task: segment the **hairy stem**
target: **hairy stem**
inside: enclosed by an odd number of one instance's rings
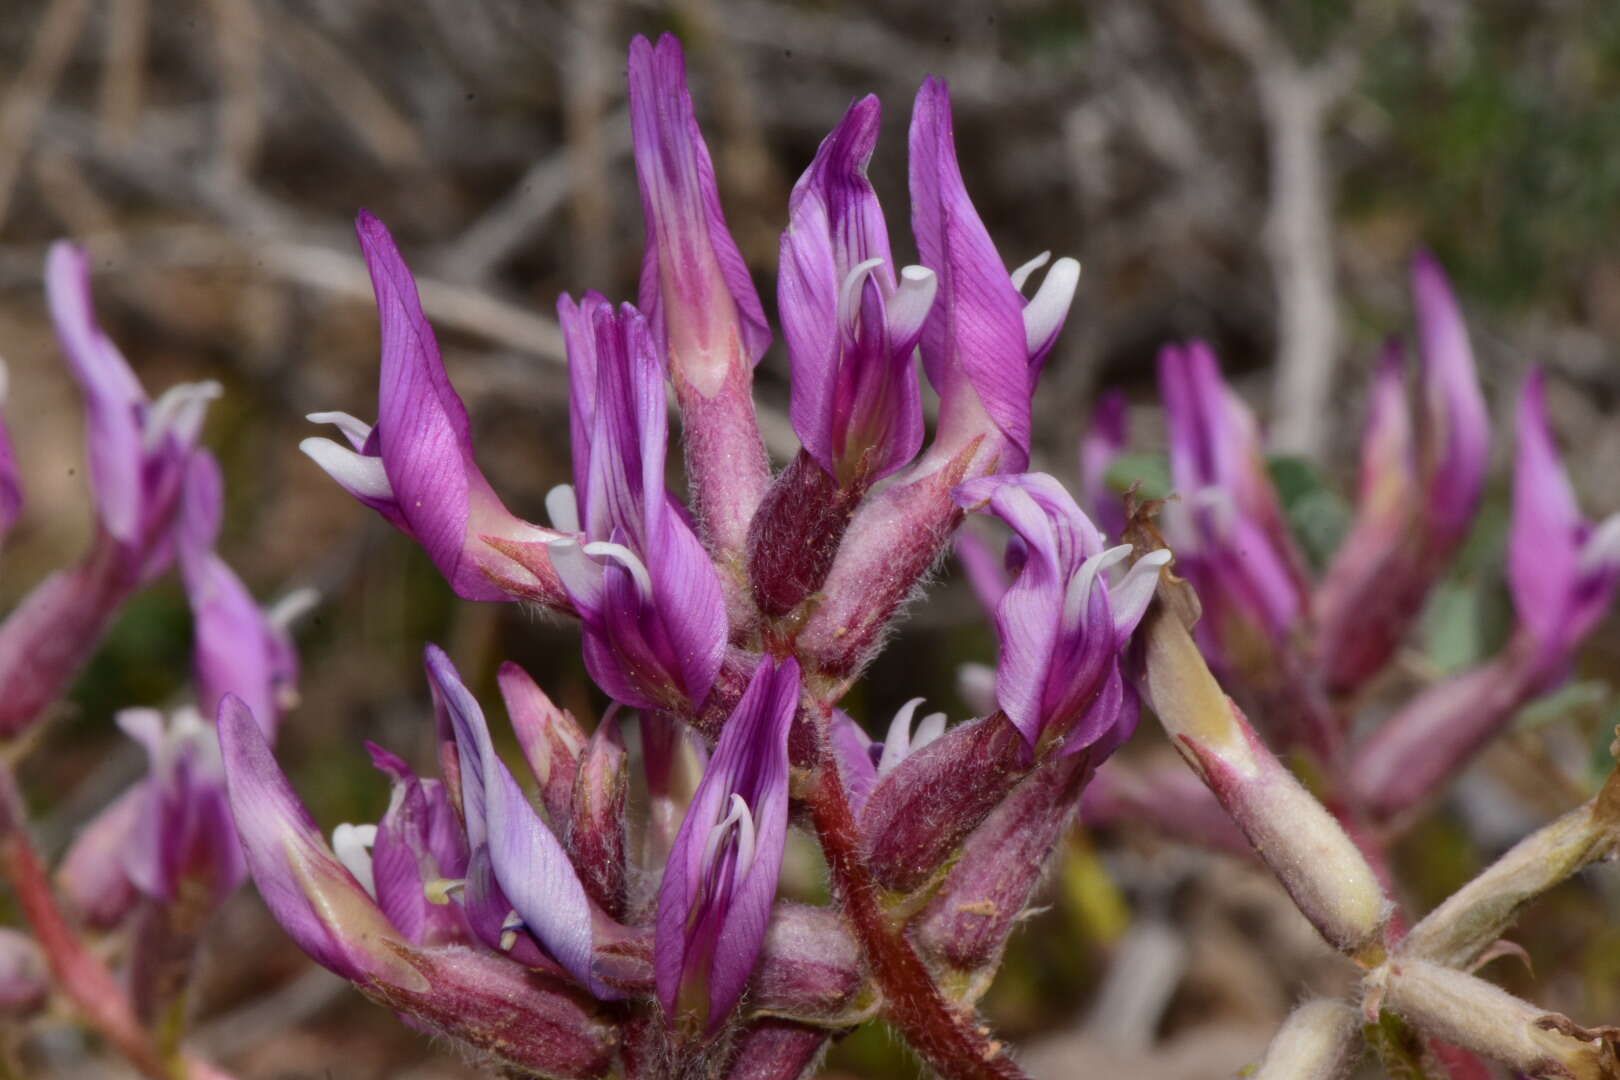
[[[943,997],[927,967],[882,907],[877,887],[865,863],[859,832],[842,782],[829,750],[824,747],[817,781],[810,795],[810,810],[843,907],[865,951],[875,979],[884,994],[886,1015],[901,1031],[916,1051],[942,1076],[954,1080],[1014,1080],[1025,1075],[1005,1053],[1005,1047],[977,1026],[972,1012],[954,1010]]]

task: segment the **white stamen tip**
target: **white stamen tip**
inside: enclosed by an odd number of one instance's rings
[[[368,456],[344,447],[329,439],[311,437],[300,441],[299,448],[344,488],[356,497],[378,501],[392,501],[394,494],[381,458]]]
[[[372,824],[356,825],[345,823],[337,826],[332,835],[332,851],[372,898],[377,898],[371,851],[377,839],[377,826]]]
[[[1066,257],[1056,261],[1043,280],[1040,287],[1023,310],[1028,350],[1034,353],[1045,347],[1056,335],[1069,311],[1080,275],[1080,265],[1076,260]]]
[[[912,719],[917,709],[926,699],[919,697],[906,702],[897,712],[891,723],[885,738],[877,770],[880,777],[885,775],[900,763],[912,750],[911,727]]]
[[[598,541],[585,544],[583,550],[586,555],[611,559],[618,563],[632,575],[639,594],[644,601],[651,602],[652,596],[652,587],[649,573],[644,563],[637,554],[624,545],[602,541]]]
[[[841,326],[852,325],[859,311],[861,293],[867,278],[877,267],[883,265],[884,260],[880,258],[872,258],[858,264],[850,270],[841,286],[838,309],[838,319]]]
[[[1010,276],[1014,288],[1021,293],[1034,271],[1046,265],[1052,256],[1049,250],[1041,253],[1015,269]]]
[[[559,484],[548,491],[545,497],[545,505],[549,520],[554,528],[560,532],[570,534],[578,534],[581,530],[577,498],[573,486],[568,484]]]
[[[349,413],[340,411],[323,411],[306,414],[306,420],[319,424],[330,424],[336,426],[356,451],[362,450],[372,431],[372,426]]]

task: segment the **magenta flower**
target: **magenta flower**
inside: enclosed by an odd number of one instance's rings
[[[798,663],[765,658],[723,731],[671,851],[658,897],[655,966],[658,996],[671,1023],[689,1016],[711,1033],[719,1028],[735,1007],[759,957],[775,896],[787,828],[788,734],[798,707],[800,684]]]
[[[1129,556],[1129,545],[1104,550],[1102,536],[1059,483],[1045,473],[989,477],[963,484],[955,496],[966,509],[989,509],[1014,529],[1028,554],[996,608],[996,623],[1002,646],[995,693],[1001,709],[1022,734],[1029,748],[1044,756],[1049,746],[1058,745],[1065,754],[1126,736],[1114,729],[1135,725],[1120,670],[1120,655],[1154,595],[1159,569],[1169,561],[1169,552],[1157,551],[1144,556],[1110,586],[1106,571]]]
[[[1360,489],[1354,526],[1336,554],[1314,598],[1319,640],[1317,649],[1329,689],[1344,693],[1362,684],[1388,662],[1423,606],[1429,590],[1466,536],[1479,502],[1488,461],[1488,419],[1464,325],[1441,268],[1429,255],[1418,255],[1412,266],[1412,286],[1419,330],[1423,388],[1416,426],[1405,385],[1405,362],[1399,343],[1389,345],[1374,377],[1362,450]]]
[[[234,571],[214,550],[222,501],[217,463],[206,452],[195,455],[188,483],[188,519],[180,541],[180,567],[194,619],[194,674],[198,709],[204,717],[217,715],[219,703],[227,692],[237,695],[267,728],[267,736],[272,738],[280,715],[297,701],[298,658],[286,626],[313,598],[308,592],[291,596],[289,605],[274,613],[263,610]]]
[[[333,837],[338,856],[365,882],[386,917],[412,944],[433,946],[469,941],[472,934],[460,905],[450,902],[446,890],[467,877],[470,858],[466,836],[443,781],[417,777],[406,762],[380,747],[367,744],[375,766],[392,780],[391,800],[383,817],[371,831],[365,826],[340,827],[343,843]]]
[[[723,596],[714,566],[664,482],[667,424],[663,370],[643,317],[629,304],[616,313],[605,299],[589,293],[578,306],[566,295],[559,304],[569,348],[571,425],[577,507],[563,488],[549,496],[554,523],[568,535],[552,544],[552,560],[585,629],[585,663],[596,683],[617,700],[634,708],[663,708],[689,715],[701,709],[723,661],[727,630]]]
[[[350,493],[420,544],[460,597],[481,601],[529,599],[556,607],[566,603],[546,555],[545,544],[557,535],[511,515],[475,463],[466,408],[448,380],[433,331],[423,313],[413,277],[384,225],[369,213],[361,212],[356,228],[375,291],[381,324],[382,350],[378,423],[374,428],[344,412],[312,413],[311,421],[335,425],[350,445],[345,447],[327,438],[306,438],[300,448]]]
[[[239,887],[247,872],[228,807],[217,739],[213,730],[193,708],[179,710],[167,720],[155,709],[128,709],[118,715],[118,726],[147,751],[149,775],[140,788],[138,816],[131,827],[123,853],[126,874],[137,890],[151,899],[169,902],[179,899],[183,888],[209,898],[204,910],[211,908]]]
[[[1538,368],[1526,380],[1518,411],[1518,450],[1515,463],[1513,509],[1508,558],[1508,577],[1519,622],[1535,643],[1540,665],[1556,678],[1582,640],[1609,608],[1620,582],[1620,514],[1595,525],[1581,514],[1552,436],[1546,414],[1543,377]]]
[[[770,343],[770,331],[746,264],[727,228],[719,200],[713,165],[695,116],[680,42],[666,33],[655,46],[642,36],[633,39],[629,61],[631,120],[647,240],[637,305],[648,319],[656,346],[667,355],[669,373],[689,429],[688,468],[707,539],[723,551],[742,551],[751,517],[771,478],[751,398],[752,369]]]
[[[907,464],[921,448],[924,428],[914,353],[938,283],[932,270],[914,266],[895,271],[884,218],[866,172],[877,138],[881,106],[874,96],[855,101],[838,127],[823,141],[814,160],[795,187],[789,204],[790,226],[782,236],[779,305],[793,368],[791,417],[807,453],[843,486],[879,480]]]
[[[1167,346],[1159,356],[1159,379],[1170,426],[1172,475],[1180,501],[1167,508],[1167,523],[1180,566],[1198,590],[1205,614],[1198,627],[1201,645],[1228,664],[1241,665],[1285,642],[1302,615],[1304,583],[1300,559],[1295,551],[1264,460],[1258,428],[1251,412],[1221,378],[1215,355],[1205,343],[1194,342],[1184,347]]]
[[[13,442],[7,425],[0,419],[0,540],[4,539],[21,515],[24,501],[24,494],[19,474]],[[9,375],[4,363],[0,361],[0,404],[4,403],[7,394]]]
[[[1057,260],[1034,297],[1026,302],[1019,292],[1029,274],[1046,262],[1044,255],[1009,275],[968,196],[956,155],[949,89],[943,80],[928,78],[917,94],[910,131],[912,223],[923,264],[938,275],[938,297],[925,323],[921,344],[925,371],[941,398],[939,428],[930,455],[947,461],[982,437],[988,441],[977,453],[1001,472],[1017,472],[1027,465],[1030,446],[1030,408],[1035,379],[1065,319],[1078,278],[1079,265],[1068,257]]]
[[[0,738],[14,738],[34,722],[85,662],[121,604],[136,588],[165,571],[176,551],[176,534],[184,518],[187,478],[208,402],[218,393],[217,383],[182,384],[151,402],[122,355],[97,324],[93,310],[87,256],[67,243],[52,246],[47,263],[47,293],[53,321],[67,361],[85,396],[89,467],[97,532],[90,551],[76,567],[53,574],[37,585],[0,626]],[[0,515],[14,490],[0,474]]]
[[[379,906],[367,886],[328,845],[275,762],[260,726],[238,699],[228,696],[222,704],[218,723],[231,804],[248,866],[271,913],[304,952],[427,1030],[456,1038],[504,1060],[562,1075],[598,1076],[606,1071],[613,1054],[613,1037],[593,1003],[551,976],[538,974],[497,950],[455,944],[435,946],[413,943]],[[368,833],[345,835],[346,854],[375,888],[380,881],[393,881],[393,871],[386,866],[381,879],[366,850]],[[469,836],[473,809],[489,807],[475,781],[469,787]]]

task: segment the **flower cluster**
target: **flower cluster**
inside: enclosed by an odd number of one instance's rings
[[[615,1061],[635,1072],[670,1054],[695,1054],[726,1075],[796,1075],[839,1028],[883,1011],[942,1067],[967,1043],[990,1064],[1000,1053],[967,1019],[1092,772],[1133,730],[1138,708],[1123,659],[1167,555],[1152,554],[1130,569],[1056,480],[1027,469],[1034,383],[1067,312],[1079,266],[1060,258],[1029,300],[1020,291],[1046,255],[1009,274],[970,202],[956,158],[947,86],[930,79],[918,94],[910,135],[913,227],[923,266],[895,267],[883,212],[866,174],[880,123],[876,98],[855,101],[794,187],[781,244],[778,306],[792,374],[792,423],[804,449],[773,477],[750,396],[753,370],[770,341],[762,306],[727,228],[675,40],[631,45],[630,106],[649,244],[636,305],[589,294],[557,303],[567,345],[573,482],[549,493],[545,526],[508,513],[475,464],[466,411],[452,390],[405,263],[381,222],[363,213],[357,226],[382,317],[380,417],[376,426],[328,412],[350,445],[312,438],[304,450],[355,496],[423,545],[461,597],[536,602],[580,620],[585,668],[612,704],[590,734],[513,667],[499,681],[539,805],[498,755],[482,712],[442,652],[427,652],[440,736],[440,779],[421,779],[387,750],[371,750],[395,794],[376,826],[341,826],[327,845],[276,768],[252,708],[229,698],[219,717],[231,795],[252,872],[277,919],[309,953],[403,1015],[518,1066],[554,1075],[599,1075]],[[947,731],[939,713],[910,730],[914,701],[877,745],[837,705],[968,511],[984,509],[1011,525],[1014,576],[997,609],[1002,655],[988,714]],[[837,905],[813,908],[777,897],[793,803],[827,851]],[[677,501],[665,482],[670,387],[681,421],[692,506]],[[922,408],[918,358],[941,403],[930,442]],[[913,911],[904,927],[875,902],[877,886]],[[646,816],[628,814],[630,787],[648,791]],[[954,1003],[939,988],[949,971],[961,973]]]
[[[167,716],[153,708],[125,708],[115,722],[146,752],[147,772],[82,828],[57,869],[57,886],[71,913],[94,930],[126,937],[128,997],[137,1020],[158,1025],[183,1003],[199,939],[213,911],[246,880],[247,868],[228,805],[220,746],[211,719],[226,696],[252,701],[264,738],[273,738],[280,713],[293,703],[298,667],[286,623],[308,601],[296,594],[276,611],[264,611],[215,549],[224,502],[218,464],[197,442],[208,401],[219,392],[213,383],[176,386],[153,402],[94,316],[87,255],[68,244],[50,250],[46,276],[49,306],[64,354],[84,394],[95,519],[91,548],[78,565],[43,580],[0,625],[0,681],[6,688],[0,730],[11,745],[25,745],[131,594],[177,562],[193,617],[195,702]],[[46,993],[24,994],[13,983],[42,965],[26,963],[27,940],[7,938],[5,993],[10,1010],[43,1006]],[[0,470],[4,525],[14,522],[24,506],[8,437]],[[17,843],[20,814],[7,783],[1,837]]]

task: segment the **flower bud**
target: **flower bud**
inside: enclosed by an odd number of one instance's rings
[[[1344,1080],[1362,1054],[1361,1019],[1354,1008],[1340,1001],[1320,999],[1297,1006],[1273,1038],[1264,1058],[1252,1075],[1253,1080]]]
[[[589,738],[571,713],[557,707],[526,672],[515,663],[502,663],[497,680],[513,729],[526,763],[539,785],[542,804],[553,827],[561,830],[570,817],[579,762]]]
[[[680,42],[666,33],[655,45],[639,35],[631,44],[629,64],[631,126],[647,236],[638,305],[649,321],[654,342],[666,356],[684,421],[688,470],[698,513],[710,542],[723,552],[742,553],[750,521],[770,479],[751,394],[752,368],[770,343],[770,331],[744,259],[727,229],[710,156],[695,117]]]
[[[838,915],[832,909],[780,902],[773,909],[756,973],[750,987],[748,1006],[755,1015],[768,1015],[814,1023],[828,1028],[852,1026],[869,1017],[875,1002],[865,975],[861,952]]]
[[[817,1065],[833,1034],[827,1030],[790,1021],[766,1018],[749,1024],[739,1033],[724,1075],[729,1080],[800,1080],[815,1075]]]
[[[1079,805],[1079,795],[1095,766],[1088,753],[1057,757],[1023,780],[966,840],[957,859],[934,897],[915,922],[911,935],[928,957],[970,977],[974,986],[971,997],[989,987],[1007,939],[1022,914],[1064,830]]]
[[[50,976],[43,954],[33,939],[18,931],[0,927],[0,1019],[10,1022],[24,1020],[36,1014],[47,1002],[51,987]]]
[[[886,888],[907,893],[922,886],[1029,770],[1027,747],[1018,729],[999,711],[988,717],[963,723],[903,759],[878,781],[860,814],[859,825],[866,839],[869,866],[875,879]]]
[[[600,722],[580,760],[572,804],[572,817],[568,835],[568,849],[586,890],[595,903],[614,918],[624,918],[626,903],[626,803],[628,788],[628,763],[616,711],[610,711]]]
[[[1595,1080],[1613,1075],[1613,1049],[1596,1037],[1583,1038],[1565,1018],[1554,1016],[1472,975],[1426,961],[1397,958],[1368,976],[1370,998],[1427,1034],[1497,1061],[1517,1073],[1534,1077],[1562,1077],[1571,1080]]]
[[[1376,946],[1392,908],[1371,866],[1332,814],[1305,789],[1260,740],[1241,713],[1222,692],[1184,627],[1163,604],[1148,613],[1142,627],[1144,696],[1172,740],[1248,838],[1255,851],[1279,879],[1301,911],[1334,947],[1353,955]]]

